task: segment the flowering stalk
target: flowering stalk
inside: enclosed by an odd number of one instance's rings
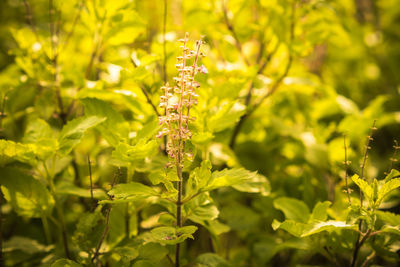
[[[185,142],[192,137],[189,128],[190,123],[196,118],[189,115],[192,106],[197,104],[197,97],[196,90],[201,85],[195,80],[195,76],[198,72],[207,73],[206,67],[197,65],[200,58],[205,55],[199,51],[204,41],[200,40],[196,41],[194,50],[189,49],[188,44],[188,34],[186,33],[185,38],[180,40],[182,52],[182,56],[178,56],[176,67],[178,71],[178,77],[173,78],[177,85],[170,87],[168,83],[161,88],[165,93],[161,96],[160,107],[165,108],[165,116],[159,116],[159,122],[163,127],[157,137],[167,136],[167,143],[166,150],[171,162],[169,162],[168,167],[176,167],[178,178],[177,186],[178,192],[176,217],[177,219],[177,227],[182,227],[182,218],[181,214],[182,202],[182,187],[183,181],[182,176],[182,172],[185,156],[189,156],[185,151]],[[176,247],[176,266],[179,266],[180,243]],[[192,64],[188,64],[192,58],[194,59]]]

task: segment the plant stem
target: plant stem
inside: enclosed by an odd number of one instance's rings
[[[88,157],[88,166],[89,170],[90,186],[90,191],[92,206],[92,211],[94,210],[96,205],[94,200],[93,191],[93,184],[92,175],[91,162],[89,154]]]
[[[181,166],[177,165],[177,173],[179,178],[178,185],[178,199],[176,204],[177,206],[177,226],[178,228],[182,227],[182,217],[181,213],[182,205],[182,170]],[[180,244],[179,242],[176,246],[176,253],[175,266],[178,267],[180,266]]]
[[[167,59],[166,40],[166,33],[167,15],[167,4],[168,0],[164,0],[164,5],[163,24],[163,80],[165,85],[167,82]]]
[[[357,240],[353,254],[353,258],[352,260],[351,267],[355,267],[359,251],[360,250],[362,246],[369,237],[371,232],[371,228],[370,230],[369,228],[361,240],[358,237],[358,240]]]
[[[4,265],[3,252],[2,248],[3,238],[2,233],[3,229],[2,228],[3,216],[1,208],[2,208],[3,199],[3,195],[1,189],[0,190],[0,267],[3,267]]]
[[[50,230],[47,218],[44,214],[41,218],[44,231],[45,235],[46,242],[49,246],[52,243]]]
[[[43,165],[46,172],[47,179],[49,186],[51,194],[52,194],[55,201],[55,205],[62,232],[62,236],[65,254],[68,259],[71,259],[68,243],[66,227],[64,217],[62,206],[61,206],[59,201],[57,198],[55,187],[53,182],[53,178],[51,177],[45,162],[43,162]]]
[[[349,162],[347,160],[347,150],[346,141],[346,137],[345,135],[343,136],[344,140],[344,145],[345,159],[344,163],[345,167],[345,179],[346,193],[347,191],[349,205],[351,206],[352,202],[351,204],[350,191],[350,190],[348,186],[348,166]]]

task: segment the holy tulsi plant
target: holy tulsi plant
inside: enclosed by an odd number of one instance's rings
[[[196,118],[190,116],[190,110],[193,105],[197,104],[197,98],[196,89],[201,86],[194,78],[199,71],[204,72],[205,66],[198,67],[198,61],[205,55],[199,51],[203,42],[202,40],[196,41],[195,49],[191,50],[188,46],[188,34],[186,34],[184,39],[179,40],[182,44],[182,56],[178,56],[176,67],[179,73],[174,79],[176,86],[171,87],[167,84],[161,88],[165,94],[161,96],[160,107],[165,108],[165,116],[159,116],[159,122],[163,127],[159,133],[158,137],[166,136],[166,151],[171,160],[167,167],[175,167],[178,176],[177,189],[178,191],[176,215],[176,223],[177,227],[182,227],[182,186],[183,182],[182,171],[185,158],[185,145],[187,140],[191,138],[191,132],[189,128],[190,122]],[[180,244],[176,244],[176,266],[179,266]],[[189,60],[195,58],[191,66]]]

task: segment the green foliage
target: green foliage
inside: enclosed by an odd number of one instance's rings
[[[0,228],[1,266],[108,266],[161,267],[175,265],[176,246],[180,248],[180,266],[362,266],[375,265],[394,266],[399,261],[400,187],[399,155],[400,117],[399,77],[400,62],[399,27],[400,5],[395,1],[384,0],[332,1],[322,0],[298,1],[221,1],[60,0],[38,1],[0,1]],[[193,105],[182,114],[185,139],[177,132],[166,140],[157,137],[165,128],[161,85],[193,87]],[[199,83],[177,84],[173,76],[180,76],[179,40],[184,37],[188,30],[188,48],[202,36],[200,68],[192,79]],[[171,138],[185,148],[180,165],[167,156],[166,145]],[[175,113],[180,90],[172,89],[170,112]],[[193,64],[196,51],[187,51],[187,67]],[[186,129],[186,114],[191,117]],[[369,129],[375,120],[377,129]]]

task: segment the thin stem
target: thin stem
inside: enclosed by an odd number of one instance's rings
[[[292,11],[290,29],[290,34],[288,47],[288,51],[289,55],[287,64],[283,72],[279,78],[275,82],[267,93],[259,99],[260,100],[251,106],[248,106],[246,113],[240,117],[239,121],[236,125],[234,129],[229,143],[229,148],[234,149],[236,142],[237,137],[244,123],[261,105],[266,99],[275,93],[280,86],[282,82],[287,75],[291,67],[293,60],[292,47],[291,49],[294,38],[295,18],[295,1],[292,7]],[[250,90],[250,95],[246,101],[250,102],[251,94]]]
[[[3,249],[3,238],[2,234],[3,230],[2,226],[3,220],[3,216],[1,208],[2,208],[3,198],[3,194],[1,190],[0,191],[0,267],[3,267],[4,265],[3,252],[2,247]]]
[[[39,43],[41,43],[39,37],[35,24],[33,20],[33,15],[32,10],[30,4],[28,0],[24,0],[23,2],[25,7],[26,13],[26,18],[35,36],[35,37]]]
[[[181,212],[182,206],[182,167],[177,165],[177,171],[179,179],[178,184],[178,199],[176,204],[177,206],[177,226],[178,228],[182,227],[182,216]],[[180,266],[180,244],[179,242],[176,246],[175,262],[175,266],[178,267]]]
[[[43,165],[45,170],[51,194],[52,194],[55,201],[55,205],[62,232],[62,236],[65,254],[68,259],[71,259],[68,243],[66,227],[63,212],[62,206],[61,206],[57,197],[55,187],[53,182],[53,178],[51,177],[46,164],[43,160]]]
[[[367,137],[367,142],[366,142],[364,154],[362,163],[360,171],[360,179],[363,179],[364,177],[364,171],[366,164],[366,163],[368,156],[368,151],[371,149],[370,144],[373,139],[372,137],[373,131],[377,129],[375,126],[376,122],[376,120],[374,120],[373,123],[372,127],[371,127],[369,135]],[[360,205],[362,208],[363,204],[363,195],[360,189]]]
[[[0,131],[4,130],[3,129],[2,127],[3,125],[3,118],[4,118],[8,115],[5,112],[5,106],[7,98],[6,93],[3,95],[3,99],[0,112]]]
[[[345,135],[343,136],[344,142],[344,153],[345,159],[344,163],[345,167],[345,179],[346,193],[347,191],[349,205],[351,206],[352,202],[351,204],[350,191],[350,190],[348,186],[348,165],[349,163],[347,159],[347,150],[346,141],[346,137]]]
[[[64,112],[64,108],[61,95],[61,90],[59,85],[58,74],[58,53],[57,49],[58,43],[58,28],[60,27],[57,27],[54,21],[54,16],[55,12],[53,0],[49,0],[49,7],[50,29],[50,33],[51,45],[52,53],[51,60],[53,67],[52,72],[53,70],[53,77],[54,87],[56,92],[56,96],[59,108],[59,115],[64,125],[66,122],[66,115]]]
[[[112,207],[112,205],[109,205],[106,211],[106,223],[105,228],[101,237],[98,244],[97,244],[95,252],[91,260],[92,264],[95,261],[100,253],[99,252],[104,241],[108,233],[109,229],[109,220],[110,214]],[[111,185],[111,189],[113,188],[116,182],[118,176],[119,178],[120,174],[120,168],[117,169],[119,170],[115,173],[114,178]],[[112,200],[112,198],[113,197],[109,196],[109,199]]]
[[[387,175],[391,172],[391,171],[393,168],[393,164],[399,160],[397,159],[396,158],[397,152],[400,148],[400,146],[398,144],[397,140],[394,140],[394,144],[393,147],[394,149],[392,157],[390,159],[390,165],[388,171],[384,174]]]
[[[251,65],[247,58],[245,56],[243,52],[243,50],[241,42],[239,40],[235,30],[234,27],[233,23],[229,20],[228,15],[228,9],[226,5],[224,0],[222,2],[222,8],[224,17],[224,21],[228,29],[231,33],[235,41],[235,45],[246,65],[249,66]]]
[[[168,0],[164,0],[164,5],[163,24],[163,77],[164,85],[167,81],[167,58],[166,41],[166,33],[167,15],[167,11],[168,5],[167,7]]]
[[[93,193],[93,187],[92,172],[90,156],[88,154],[88,167],[89,171],[90,185],[90,191],[92,206],[92,211],[93,211],[95,207],[95,203]]]
[[[52,243],[50,230],[47,218],[44,214],[41,218],[44,231],[45,235],[46,242],[49,246]]]
[[[376,252],[374,250],[364,261],[361,266],[362,267],[366,267],[371,260],[376,256]]]
[[[364,236],[362,238],[359,242],[357,242],[353,253],[353,257],[352,261],[351,266],[352,267],[356,266],[356,263],[359,251],[360,250],[362,246],[369,237],[371,232],[371,229],[368,229]]]
[[[78,21],[80,17],[80,15],[84,5],[84,0],[81,0],[79,4],[77,13],[74,18],[71,30],[68,33],[65,39],[64,43],[62,47],[62,51],[68,45],[69,41],[72,36],[74,32]]]

